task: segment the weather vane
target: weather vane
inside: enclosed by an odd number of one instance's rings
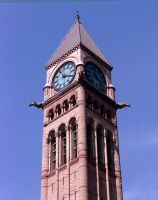
[[[76,13],[75,19],[76,19],[78,23],[82,23],[80,21],[80,15],[78,10]]]

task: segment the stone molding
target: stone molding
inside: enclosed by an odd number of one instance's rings
[[[57,64],[65,59],[74,52],[78,49],[80,48],[82,50],[87,51],[95,60],[96,58],[96,61],[103,65],[111,71],[113,68],[111,65],[102,60],[102,59],[92,52],[92,51],[82,44],[80,44],[76,46],[71,50],[66,53],[61,57],[52,63],[50,64],[46,64],[45,66],[46,70],[48,70]]]

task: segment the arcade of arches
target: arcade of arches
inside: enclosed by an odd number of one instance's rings
[[[59,167],[67,163],[67,146],[68,144],[70,148],[69,151],[70,156],[70,160],[73,160],[78,158],[78,125],[75,117],[74,117],[69,120],[69,121],[68,125],[64,124],[64,123],[59,126],[57,132],[54,131],[56,130],[51,130],[48,135],[49,153],[49,167],[50,171],[54,170]],[[89,161],[95,161],[97,156],[98,161],[98,165],[104,167],[106,158],[107,156],[108,169],[111,171],[115,170],[114,169],[114,141],[112,133],[113,132],[107,131],[99,124],[98,125],[94,127],[94,123],[93,119],[89,118],[87,124],[87,153]],[[59,157],[59,166],[57,165],[56,160],[57,154]]]

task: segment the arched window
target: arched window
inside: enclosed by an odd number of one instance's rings
[[[88,95],[86,101],[88,107],[92,109],[93,109],[93,102],[91,96]]]
[[[98,109],[98,103],[95,99],[93,106],[93,108],[96,112]]]
[[[63,108],[64,112],[68,110],[69,108],[69,104],[68,100],[65,100],[63,103]]]
[[[86,153],[88,153],[88,157],[89,159],[93,159],[94,157],[94,151],[95,153],[94,148],[94,122],[91,118],[88,120],[87,127],[87,148],[88,152]]]
[[[111,123],[112,121],[112,114],[110,110],[108,110],[107,113],[107,121],[108,119]]]
[[[106,111],[104,106],[102,104],[100,107],[100,114],[104,117],[106,117]]]
[[[55,131],[53,130],[51,130],[48,136],[48,139],[50,147],[50,169],[53,170],[56,168],[56,142]]]
[[[61,124],[59,128],[59,130],[61,141],[61,149],[60,147],[61,151],[61,162],[62,166],[64,164],[66,164],[66,154],[67,156],[66,152],[67,154],[66,149],[66,143],[67,145],[66,138],[66,128],[65,124]]]
[[[57,118],[61,113],[61,107],[59,103],[56,107],[56,112]]]
[[[70,97],[70,103],[71,107],[74,107],[76,104],[76,99],[75,95],[74,95]]]
[[[112,133],[109,131],[108,130],[107,137],[107,151],[108,165],[109,170],[113,171],[114,169],[114,146]]]
[[[54,119],[54,112],[52,108],[51,111],[50,109],[48,115],[49,121],[50,121]]]
[[[70,120],[69,124],[71,136],[71,147],[72,159],[77,158],[78,154],[78,126],[76,120],[76,118],[74,117]]]
[[[97,128],[97,143],[98,157],[98,161],[100,164],[104,164],[105,163],[104,160],[104,131],[102,126],[100,125],[98,125]]]

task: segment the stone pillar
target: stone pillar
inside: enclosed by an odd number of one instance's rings
[[[119,152],[119,148],[118,137],[117,130],[116,133],[114,135],[114,146],[115,144],[114,148],[115,152],[114,150],[115,154],[114,152],[115,166],[116,182],[117,198],[119,200],[123,200],[122,187],[122,183],[121,172],[120,159],[119,154],[120,156]]]
[[[105,158],[105,162],[106,176],[106,186],[107,196],[107,200],[110,200],[110,194],[109,181],[109,177],[108,162],[107,147],[107,142],[106,138],[107,134],[105,128],[104,130],[104,148],[105,154],[104,152]]]
[[[59,133],[57,133],[56,136],[56,199],[59,199],[59,170],[58,172],[59,164]]]
[[[47,200],[47,195],[48,185],[48,181],[46,176],[44,176],[46,177],[42,176],[41,185],[41,200]]]
[[[68,184],[67,185],[68,189],[67,187],[68,198],[66,199],[70,200],[70,145],[71,147],[70,143],[71,145],[70,138],[70,127],[68,127],[67,130],[66,141],[67,139],[67,172]]]
[[[52,166],[51,159],[51,155],[52,145],[50,140],[49,143],[49,147],[48,158],[49,166],[48,171],[51,171]]]
[[[98,150],[97,137],[97,133],[96,126],[94,126],[94,134],[95,138],[94,136],[95,140],[95,145],[96,149],[95,147],[95,153],[96,167],[96,173],[97,187],[97,200],[100,200],[100,194],[99,179],[99,174],[98,159]]]
[[[46,100],[51,97],[51,85],[48,83],[46,83],[43,89],[44,93],[44,100]]]
[[[43,135],[42,150],[42,170],[41,185],[41,200],[47,200],[48,184],[48,180],[47,176],[49,168],[49,149],[48,138],[47,138],[48,136],[46,132],[46,129],[43,130]]]
[[[113,83],[110,83],[107,89],[108,89],[108,93],[107,91],[109,97],[114,100],[115,100],[115,87],[111,84]]]
[[[79,180],[80,196],[80,200],[88,200],[88,181],[87,164],[87,144],[86,127],[86,118],[85,101],[85,91],[83,87],[81,85],[78,89],[78,102],[79,106],[78,119],[78,147],[79,165]]]

